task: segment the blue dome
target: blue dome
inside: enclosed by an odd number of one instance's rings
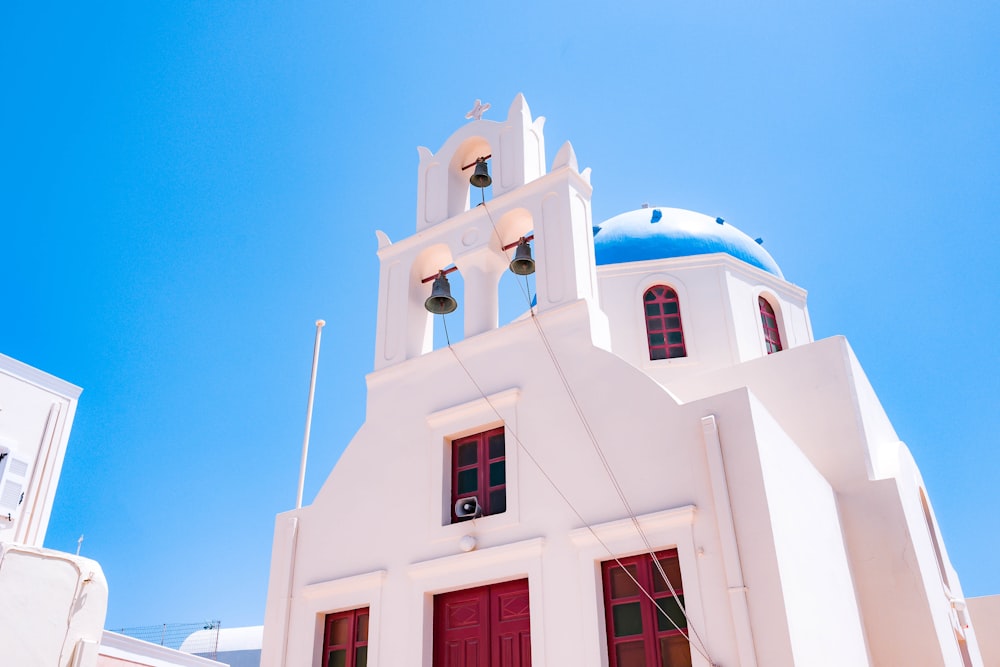
[[[681,209],[660,207],[640,209],[618,215],[596,226],[594,232],[596,263],[600,265],[707,254],[722,252],[783,278],[782,272],[770,254],[757,242],[731,225],[703,214]]]

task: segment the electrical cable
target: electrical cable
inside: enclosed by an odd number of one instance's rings
[[[525,275],[525,287],[521,290],[526,300],[531,318],[537,329],[547,352],[554,365],[566,391],[603,466],[632,523],[643,542],[646,550],[674,600],[684,617],[693,635],[707,652],[707,647],[697,631],[692,624],[683,603],[655,555],[655,551],[642,529],[635,514],[602,449],[574,394],[531,304],[530,288]],[[485,189],[480,187],[482,204],[502,250],[504,244],[488,206],[485,201]],[[683,632],[665,612],[664,615],[678,631]],[[707,654],[703,654],[710,663],[712,662]],[[505,255],[509,259],[509,255],[504,251]]]
[[[639,582],[564,493],[525,445],[516,432],[506,421],[459,356],[450,341],[445,315],[441,314],[443,328],[448,348],[477,391],[500,421],[504,422],[506,432],[512,436],[517,446],[529,459],[543,477],[581,523],[635,585],[636,587],[673,626],[695,650],[705,658],[712,667],[716,665],[712,660],[704,643],[695,631],[698,643],[692,642],[689,636],[660,605],[650,592]],[[666,579],[671,594],[688,624],[688,628],[693,631],[690,621],[671,583]],[[644,542],[649,545],[642,531],[638,528]],[[651,551],[652,559],[659,565],[659,561]],[[660,566],[661,576],[667,577]]]
[[[584,412],[578,401],[542,327],[536,315],[532,311],[531,318],[535,325],[548,354],[552,361],[574,408],[602,464],[631,521],[641,539],[657,570],[667,586],[675,602],[684,616],[693,635],[707,651],[707,647],[697,631],[691,623],[683,604],[669,579],[655,555],[655,551],[641,527],[640,523],[597,440],[596,436],[586,417]],[[664,614],[679,631],[680,629],[668,615]]]
[[[504,243],[496,224],[489,209],[486,205],[485,198],[485,189],[480,187],[482,200],[481,205],[486,212],[495,236],[498,242],[500,248],[509,264],[511,260],[509,253],[509,249],[504,249]],[[525,298],[530,312],[532,310],[530,288],[527,275],[524,275],[524,285],[521,289],[522,294]],[[520,282],[515,280],[516,283],[520,286]]]

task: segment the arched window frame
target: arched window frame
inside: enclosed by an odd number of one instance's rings
[[[666,281],[658,281],[648,284],[641,294],[642,316],[649,361],[658,361],[684,358],[688,356],[683,330],[684,323],[681,311],[681,291]],[[659,289],[664,291],[657,300],[649,301],[648,297]],[[658,313],[651,313],[649,305],[659,304]],[[669,334],[680,334],[673,337]]]
[[[765,354],[770,354],[781,351],[787,347],[783,341],[787,338],[782,335],[781,316],[780,309],[775,307],[777,300],[773,295],[763,292],[757,294],[757,310]]]

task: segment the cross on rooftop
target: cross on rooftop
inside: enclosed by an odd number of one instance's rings
[[[490,103],[482,103],[480,99],[476,99],[473,108],[464,116],[469,119],[481,120],[482,116],[490,107]]]

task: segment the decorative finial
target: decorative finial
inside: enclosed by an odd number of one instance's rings
[[[483,114],[491,107],[490,103],[482,103],[480,99],[476,99],[473,108],[464,116],[468,119],[481,120]]]

